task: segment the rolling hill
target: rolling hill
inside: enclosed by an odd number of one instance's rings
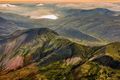
[[[21,30],[23,28],[19,26],[13,22],[9,20],[3,19],[5,18],[0,17],[0,36],[2,37],[3,35],[3,37],[8,35],[12,33],[17,30]]]
[[[45,5],[40,7],[36,6],[34,5],[36,4],[26,5],[24,3],[25,9],[27,6],[27,8],[32,10],[29,14],[31,15],[20,15],[20,13],[6,13],[1,11],[0,16],[8,20],[12,21],[19,26],[26,28],[49,28],[59,33],[60,35],[71,38],[75,38],[79,40],[81,39],[84,40],[89,41],[89,40],[105,42],[109,42],[120,41],[120,36],[119,38],[120,32],[120,27],[119,29],[120,23],[119,25],[120,20],[119,11],[113,11],[109,9],[105,8],[99,8],[90,9],[86,10],[77,8],[71,8],[67,7],[57,6],[57,4],[45,4]],[[58,19],[54,20],[46,19],[33,19],[29,17],[34,16],[34,12],[38,17],[41,17],[37,15],[41,12],[42,13],[41,9],[44,8],[46,9],[43,12],[46,14],[50,13],[50,15],[58,15]],[[80,34],[78,37],[78,33]],[[25,12],[27,12],[26,9]],[[20,6],[19,4],[18,6]],[[84,39],[83,37],[84,35]],[[75,33],[72,33],[73,32]]]

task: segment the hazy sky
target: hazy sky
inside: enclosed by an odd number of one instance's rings
[[[64,17],[63,12],[60,10],[63,9],[69,8],[74,9],[79,9],[88,10],[92,9],[101,8],[107,9],[112,11],[116,11],[120,12],[120,4],[118,3],[101,2],[95,2],[91,3],[87,2],[85,3],[66,3],[62,4],[64,3],[53,4],[35,3],[29,3],[31,4],[27,3],[23,4],[24,3],[19,4],[9,3],[1,3],[0,6],[0,12],[9,13],[17,14],[19,15],[26,16],[33,19],[49,18],[53,19],[54,20],[58,19],[58,17]],[[118,13],[115,15],[119,15],[120,13]]]
[[[0,2],[46,2],[44,3],[49,2],[58,2],[56,3],[61,2],[120,2],[120,0],[0,0]]]

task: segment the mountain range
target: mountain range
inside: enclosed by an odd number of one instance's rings
[[[119,76],[116,75],[119,74],[119,69],[120,61],[119,63],[120,56],[119,58],[120,50],[119,52],[120,46],[120,42],[116,42],[101,46],[87,46],[80,44],[74,42],[68,39],[63,38],[57,33],[47,28],[34,28],[36,29],[19,30],[15,32],[11,35],[4,39],[0,40],[0,71],[1,69],[0,76],[0,80],[20,80],[18,79],[25,80],[31,80],[35,79],[37,80],[41,79],[46,80],[57,80],[55,79],[63,80],[65,77],[65,80],[78,80],[83,78],[84,79],[95,79],[104,78],[106,79],[106,77],[100,77],[103,76],[112,75],[108,77],[107,78],[115,78],[115,80],[119,79]],[[105,70],[109,71],[107,73],[103,74]],[[118,70],[117,72],[115,71]]]
[[[0,4],[0,80],[119,80],[120,78],[120,23],[120,19],[119,4],[115,4],[110,3],[106,3],[102,4],[102,8],[98,5],[92,3],[87,6],[81,6],[84,4],[63,4],[65,5],[59,4],[20,4]],[[90,9],[87,7],[90,6]]]
[[[74,38],[78,40],[91,41],[95,41],[95,42],[99,41],[101,42],[105,42],[109,43],[110,42],[119,41],[120,39],[119,34],[120,36],[120,30],[119,26],[120,26],[119,22],[120,20],[119,15],[118,13],[120,12],[111,11],[107,9],[99,8],[87,10],[76,9],[66,8],[59,7],[53,8],[54,5],[52,5],[52,11],[53,9],[55,13],[56,14],[58,14],[58,19],[54,20],[46,19],[33,19],[29,17],[31,16],[25,16],[13,13],[0,13],[0,17],[4,18],[5,19],[13,22],[18,26],[22,27],[23,28],[45,28],[43,27],[49,28],[57,32],[61,35],[70,38]],[[51,7],[49,6],[46,5],[45,8],[47,8],[48,13],[49,7],[50,7],[50,12],[51,12]],[[53,13],[50,14],[55,14]],[[55,9],[57,8],[57,10]],[[37,13],[36,11],[35,13]],[[87,37],[88,36],[90,37]]]

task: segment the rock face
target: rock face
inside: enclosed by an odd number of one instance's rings
[[[6,69],[4,70],[15,70],[20,67],[24,67],[23,66],[24,61],[23,63],[24,59],[22,56],[17,56],[11,59],[6,63],[4,68]]]
[[[119,66],[120,60],[119,62],[120,58],[119,56],[120,52],[120,44],[119,42],[111,43],[107,45],[99,46],[86,46],[70,41],[72,40],[65,39],[57,34],[57,33],[47,28],[37,28],[33,29],[19,30],[5,38],[0,40],[0,80],[42,80],[78,80],[82,79],[83,80],[101,80],[99,79],[107,80],[111,78],[111,79],[115,80],[119,80],[120,68],[119,70],[120,64]]]

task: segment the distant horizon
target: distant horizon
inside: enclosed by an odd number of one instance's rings
[[[120,2],[120,0],[0,0],[0,3],[74,3],[87,2]]]

